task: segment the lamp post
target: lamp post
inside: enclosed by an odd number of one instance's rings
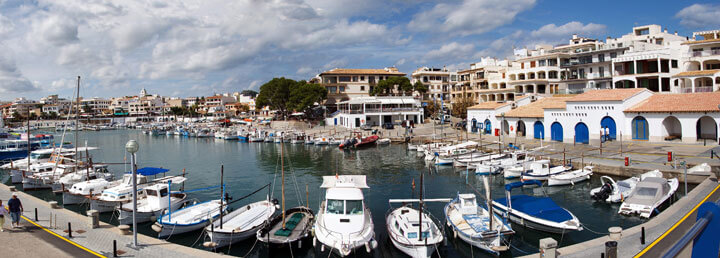
[[[131,154],[131,163],[132,179],[133,187],[132,192],[133,200],[133,211],[132,215],[133,219],[133,241],[134,247],[138,247],[137,234],[137,222],[136,218],[137,204],[137,174],[135,162],[136,162],[135,158],[135,154],[139,148],[139,144],[135,140],[131,140],[126,143],[125,147],[126,151]]]

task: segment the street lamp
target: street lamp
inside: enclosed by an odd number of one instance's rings
[[[133,195],[133,210],[132,214],[133,220],[133,241],[134,247],[138,247],[137,234],[137,222],[136,218],[137,204],[137,176],[135,154],[139,149],[139,144],[134,140],[129,140],[125,146],[126,151],[131,154],[131,163],[132,179],[133,187],[132,191]]]

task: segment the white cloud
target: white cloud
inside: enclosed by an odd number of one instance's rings
[[[28,79],[18,70],[14,59],[8,53],[4,53],[0,52],[0,93],[6,94],[9,93],[22,93],[36,91],[38,90],[36,83],[32,82]]]
[[[442,46],[438,49],[432,50],[426,53],[423,59],[430,60],[443,60],[454,59],[465,58],[473,52],[475,48],[473,44],[461,44],[456,42],[452,42]]]
[[[550,42],[556,42],[562,40],[568,40],[567,37],[573,34],[577,34],[588,37],[600,35],[606,31],[606,25],[591,23],[585,24],[576,21],[572,21],[560,26],[553,24],[548,24],[543,26],[538,29],[531,32],[530,34],[531,38],[538,40]]]
[[[298,74],[302,74],[304,75],[309,74],[314,70],[311,67],[307,66],[302,66],[304,67],[300,67],[296,72]]]
[[[348,61],[347,60],[346,58],[339,58],[341,59],[336,59],[329,62],[324,65],[323,66],[322,68],[326,70],[337,68],[344,68],[344,66],[346,66]]]
[[[442,3],[435,5],[432,9],[416,14],[408,25],[408,28],[414,31],[436,32],[440,31],[454,35],[460,35],[464,36],[484,33],[506,24],[511,23],[519,13],[531,9],[535,4],[535,0],[464,0],[460,3]]]
[[[720,17],[720,4],[694,4],[680,10],[674,17],[680,19],[680,24],[692,28],[715,28],[720,26],[720,19],[717,17]]]
[[[405,64],[406,63],[406,59],[404,58],[402,58],[400,59],[395,62],[395,66],[400,66]]]
[[[32,40],[44,39],[48,43],[57,46],[61,46],[78,41],[78,24],[71,17],[56,15],[51,15],[47,16],[41,13],[40,17],[35,18],[33,25],[33,31],[29,39]]]

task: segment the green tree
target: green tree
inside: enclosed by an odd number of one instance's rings
[[[306,111],[310,108],[316,103],[322,103],[327,97],[328,92],[326,88],[318,84],[311,84],[301,81],[296,84],[291,91],[291,95],[289,100],[290,104],[289,108],[296,111]]]
[[[428,91],[428,87],[421,82],[422,81],[417,81],[413,86],[414,90],[420,93],[421,94],[426,94]]]
[[[370,93],[370,95],[375,96],[381,95],[386,96],[395,95],[394,92],[408,93],[412,93],[413,89],[412,85],[407,77],[391,77],[387,79],[379,81]]]
[[[258,92],[253,90],[247,89],[248,90],[244,90],[239,94],[247,96],[256,97],[258,94]]]
[[[466,96],[461,96],[456,102],[452,104],[452,114],[457,117],[459,117],[465,119],[467,116],[467,109],[475,104],[475,100],[471,98]]]
[[[92,110],[90,106],[86,103],[82,106],[83,113],[91,113]]]
[[[49,119],[56,119],[60,116],[57,115],[59,114],[55,112],[50,112],[48,116]]]
[[[260,91],[256,99],[256,107],[261,108],[267,106],[276,111],[284,118],[288,115],[289,103],[291,93],[292,89],[299,83],[293,80],[282,77],[280,78],[274,78],[261,86]]]

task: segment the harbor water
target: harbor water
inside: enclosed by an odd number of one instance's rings
[[[241,197],[267,184],[272,186],[244,200],[232,204],[231,208],[262,200],[270,193],[273,198],[280,199],[280,147],[284,146],[286,182],[285,201],[288,208],[300,205],[309,201],[308,207],[316,210],[325,193],[319,188],[323,176],[340,174],[367,175],[368,189],[364,190],[366,203],[371,209],[378,246],[369,256],[362,248],[356,252],[357,256],[376,257],[401,257],[405,255],[393,247],[388,238],[385,226],[385,214],[391,209],[387,199],[417,198],[420,187],[420,173],[424,173],[425,198],[453,198],[458,193],[476,193],[481,202],[484,198],[483,180],[473,174],[467,176],[464,169],[426,164],[418,152],[406,150],[406,145],[379,146],[360,150],[341,150],[334,146],[318,146],[301,144],[247,143],[209,138],[190,138],[175,136],[156,136],[144,135],[140,130],[111,130],[113,131],[80,132],[80,146],[96,146],[101,148],[91,153],[94,162],[120,163],[131,161],[123,146],[130,139],[136,139],[140,146],[137,156],[138,167],[161,167],[169,169],[168,175],[180,175],[185,168],[187,179],[185,190],[206,188],[220,184],[221,165],[224,165],[224,180],[227,192],[233,197]],[[593,175],[592,180],[565,187],[545,187],[546,191],[553,200],[576,215],[584,226],[585,230],[562,235],[545,233],[512,225],[517,234],[511,239],[512,249],[503,256],[518,256],[537,252],[539,239],[553,237],[561,247],[599,237],[610,227],[617,226],[628,228],[646,221],[637,217],[627,217],[617,214],[619,204],[613,205],[593,202],[589,197],[589,189],[600,186],[599,175]],[[262,257],[328,257],[328,253],[308,245],[299,250],[269,250],[253,238],[215,251],[237,256]],[[485,257],[489,255],[453,237],[451,232],[446,228],[447,245],[439,246],[439,256],[444,257]],[[202,249],[205,236],[198,231],[170,237],[167,241]],[[189,193],[189,198],[204,201],[220,198],[220,189],[215,188]],[[503,184],[510,182],[497,175],[491,183],[493,198],[505,197]],[[444,224],[443,203],[427,203],[427,209]],[[29,192],[42,199],[61,201],[62,196],[53,194],[48,190]],[[139,232],[153,237],[158,235],[150,229],[151,223],[139,224]],[[130,167],[126,165],[111,165],[110,170],[119,176]],[[118,224],[111,212],[101,215],[101,220],[113,224]],[[83,214],[87,207],[80,205],[69,205],[65,207]],[[538,194],[537,189],[513,190],[529,195]],[[677,192],[678,198],[684,191],[682,183]],[[5,172],[4,178],[6,185],[10,183]]]

